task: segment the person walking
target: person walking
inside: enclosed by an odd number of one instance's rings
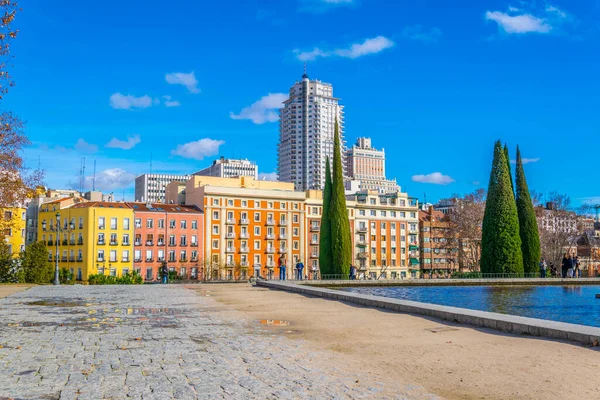
[[[546,273],[547,267],[546,260],[542,258],[542,259],[540,262],[540,277],[542,278],[546,278]]]
[[[304,265],[301,260],[298,260],[297,264],[296,265],[296,269],[297,275],[296,279],[301,281],[302,279],[303,281],[303,273]]]
[[[316,265],[313,264],[312,269],[312,280],[317,280],[318,278],[317,272],[317,268]]]
[[[579,261],[578,256],[575,256],[574,259],[574,277],[579,278],[581,278],[580,262]]]
[[[283,280],[282,281],[286,279],[286,263],[285,256],[281,256],[278,261],[279,271],[279,280]]]
[[[564,253],[561,266],[561,277],[566,279],[568,267],[568,262],[567,253]]]
[[[167,265],[164,261],[161,267],[162,282],[163,284],[167,284],[168,282],[168,270]]]

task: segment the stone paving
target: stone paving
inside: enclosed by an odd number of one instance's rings
[[[341,370],[323,363],[318,367],[311,363],[312,358],[318,358],[304,342],[291,340],[234,317],[211,299],[181,286],[171,285],[143,285],[139,286],[39,286],[0,300],[0,399],[118,399],[125,398],[162,399],[231,398],[235,399],[358,398],[388,397],[377,383],[357,385],[356,381],[369,382],[368,378]],[[393,398],[433,398],[418,388],[405,386],[402,393],[395,393]]]

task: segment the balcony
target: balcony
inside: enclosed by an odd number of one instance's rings
[[[260,263],[256,263],[252,265],[254,266],[252,267],[257,268],[261,268],[262,265]]]
[[[283,234],[281,234],[280,236],[279,234],[279,239],[284,240],[288,239],[287,238],[287,235]]]
[[[69,257],[69,262],[75,262],[75,257]]]
[[[360,259],[364,259],[368,258],[368,253],[366,252],[360,252],[357,254],[357,258]]]
[[[240,264],[241,267],[248,267],[249,265],[250,264],[246,261],[242,261]]]
[[[61,244],[66,246],[68,243],[68,241],[67,240],[63,240],[62,242],[63,243]]]
[[[266,234],[266,239],[271,240],[275,239],[275,235],[273,234]]]
[[[138,263],[143,261],[142,260],[141,258],[137,258],[133,260],[135,261],[134,262]]]
[[[52,242],[51,240],[47,242],[48,247],[49,246],[52,246],[54,244],[53,241]]]
[[[103,230],[105,229],[105,226],[103,225],[99,225],[98,229]]]
[[[236,224],[236,219],[234,218],[229,218],[226,220],[226,224],[233,225],[231,224]]]
[[[106,260],[103,258],[97,258],[97,262],[103,262]]]
[[[266,249],[266,253],[270,253],[271,254],[275,253],[275,248],[273,247],[268,248]]]
[[[176,245],[176,243],[174,242],[169,242],[168,246],[169,245],[171,247],[175,247]]]
[[[197,242],[193,242],[189,245],[192,247],[197,247],[198,245],[198,243]]]
[[[275,224],[275,220],[271,219],[267,219],[266,224],[266,225],[270,226],[274,226]]]
[[[180,260],[180,262],[187,262],[187,258],[185,257],[181,257]]]
[[[240,238],[244,239],[248,239],[249,238],[249,234],[246,232],[247,233],[242,232],[241,234],[240,232]]]
[[[76,244],[75,240],[71,240],[70,242],[69,240],[69,245],[75,245]]]
[[[121,244],[124,246],[129,246],[130,244],[130,242],[126,241],[125,241]]]
[[[310,244],[311,243],[313,245],[317,245],[319,244],[319,240],[311,240]]]
[[[319,253],[311,253],[311,256],[309,257],[314,258],[319,258]]]
[[[158,257],[157,260],[158,262],[162,262],[166,259],[163,257]]]
[[[240,249],[240,253],[248,253],[249,251],[249,247],[241,247]]]
[[[286,220],[280,220],[279,222],[279,226],[286,226],[288,225],[288,221]]]
[[[122,262],[129,262],[130,261],[129,258],[124,258],[123,257]]]
[[[83,245],[84,244],[83,240],[78,240],[77,243],[77,245]]]
[[[356,242],[356,246],[359,247],[365,247],[367,246],[367,242],[364,240],[357,240]]]
[[[165,242],[164,241],[160,241],[160,239],[157,243],[158,246],[164,246],[165,244]]]
[[[135,246],[141,246],[141,241],[136,240],[134,243]]]
[[[188,246],[187,242],[181,242],[180,245],[180,247],[186,247]]]
[[[105,245],[105,241],[101,240],[100,240],[96,243],[99,245]]]
[[[146,258],[146,262],[152,262],[155,261],[151,258]]]
[[[61,257],[61,262],[67,262],[67,257]]]
[[[76,261],[79,262],[83,262],[83,260],[80,256],[80,258],[77,258]]]
[[[244,218],[240,220],[240,224],[243,225],[247,225],[249,224],[249,220],[246,218]]]
[[[145,244],[147,246],[153,246],[154,242],[153,244],[153,241],[146,241]]]
[[[119,244],[118,243],[117,241],[111,241],[110,244],[111,246],[115,246]]]
[[[280,248],[279,251],[280,254],[284,254],[287,253],[288,249],[286,248]]]
[[[226,253],[234,253],[236,252],[236,248],[234,247],[227,247],[225,250]]]
[[[236,237],[236,236],[235,232],[228,232],[226,235],[227,238],[230,239],[235,239]]]
[[[359,226],[356,230],[356,232],[363,233],[367,233],[368,231],[368,227],[366,226]]]
[[[273,261],[267,261],[266,266],[268,268],[274,268],[274,266],[275,266]]]

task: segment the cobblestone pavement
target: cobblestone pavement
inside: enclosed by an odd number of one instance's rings
[[[31,399],[76,399],[128,398],[159,399],[232,398],[236,399],[301,398],[363,398],[388,397],[377,383],[357,385],[357,378],[324,363],[317,367],[310,362],[317,357],[304,342],[291,340],[235,318],[212,300],[184,287],[172,285],[144,285],[140,286],[39,286],[0,300],[0,398]],[[420,389],[406,386],[403,393],[394,393],[395,398],[431,398]]]

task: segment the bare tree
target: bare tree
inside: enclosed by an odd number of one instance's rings
[[[456,206],[448,215],[448,219],[450,223],[449,237],[456,241],[456,247],[458,250],[458,261],[460,269],[478,270],[481,253],[481,230],[485,208],[486,192],[484,189],[479,189],[472,193],[469,193],[461,197],[456,195]]]
[[[559,211],[566,211],[570,209],[571,203],[571,199],[568,195],[560,193],[556,191],[551,191],[546,198],[548,202],[553,204],[554,210]]]

